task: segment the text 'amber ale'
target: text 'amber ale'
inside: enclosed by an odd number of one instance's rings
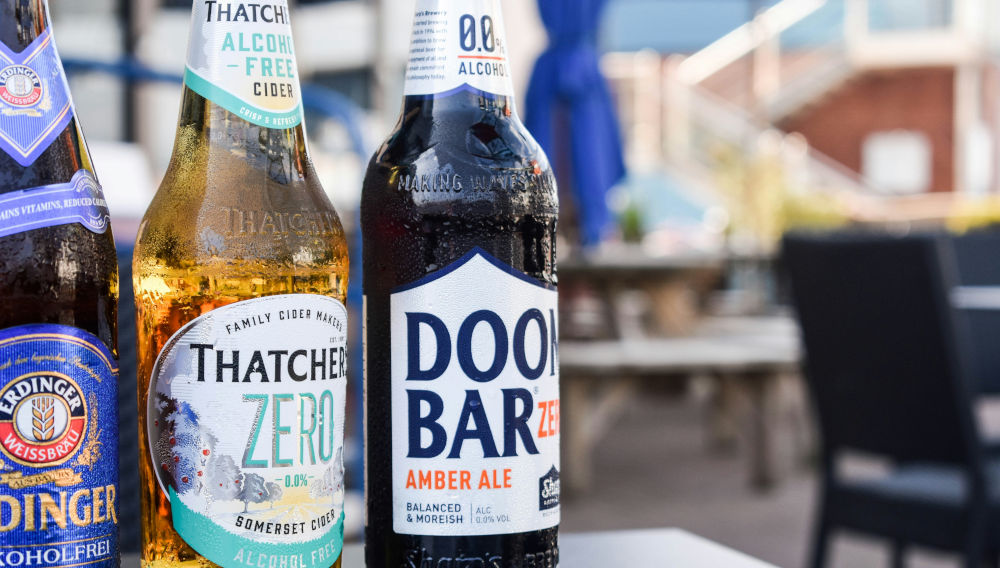
[[[558,207],[556,186],[548,161],[516,116],[500,0],[417,0],[402,117],[369,166],[362,199],[365,310],[367,507],[366,558],[368,568],[475,566],[486,568],[554,567],[558,564],[559,484],[559,389],[555,235]]]
[[[343,541],[343,430],[345,413],[348,256],[342,223],[319,183],[307,150],[288,4],[283,0],[263,4],[195,0],[182,106],[170,167],[140,227],[134,262],[138,330],[143,566],[151,568],[187,566],[328,568],[339,565]]]
[[[118,567],[118,394],[117,331],[118,267],[107,205],[88,153],[50,27],[46,4],[41,0],[0,0],[0,566]]]

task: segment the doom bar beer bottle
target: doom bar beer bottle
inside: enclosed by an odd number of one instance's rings
[[[557,192],[548,161],[516,116],[499,0],[418,0],[401,120],[369,165],[362,198],[366,311],[367,510],[366,555],[368,568],[449,566],[514,567],[552,567],[558,564],[559,460],[556,259]]]
[[[138,331],[143,565],[147,567],[201,566],[326,568],[339,565],[343,536],[343,438],[345,395],[347,248],[341,221],[321,187],[307,151],[287,0],[251,4],[225,0],[196,0],[194,5],[182,108],[170,167],[140,228],[134,262]]]
[[[119,565],[117,505],[121,497],[118,493],[117,328],[118,270],[108,211],[83,138],[49,24],[46,4],[41,0],[0,0],[0,566],[115,567]]]

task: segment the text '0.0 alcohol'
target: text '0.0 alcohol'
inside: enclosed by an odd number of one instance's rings
[[[65,567],[85,565],[106,568],[119,566],[118,527],[118,398],[117,328],[118,276],[116,255],[107,206],[84,141],[48,19],[47,7],[42,0],[0,0],[0,297],[0,565]]]
[[[362,198],[365,310],[367,508],[366,559],[368,568],[479,566],[487,568],[557,567],[558,563],[559,483],[559,395],[556,263],[557,190],[548,161],[515,114],[500,0],[418,0],[401,121],[370,163]]]
[[[256,7],[257,18],[236,17],[246,6],[238,2],[194,2],[181,117],[170,167],[140,228],[133,267],[137,303],[143,567],[208,566],[296,566],[302,568],[339,567],[343,541],[343,434],[346,386],[347,311],[344,305],[348,275],[347,247],[341,222],[319,183],[307,151],[287,2],[283,0]],[[240,49],[258,37],[259,50]]]

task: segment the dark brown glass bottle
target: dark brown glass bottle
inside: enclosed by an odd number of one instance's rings
[[[366,559],[368,568],[479,566],[487,568],[555,567],[558,563],[559,486],[557,278],[555,240],[558,211],[556,184],[546,157],[519,120],[514,107],[499,0],[419,0],[417,7],[402,118],[369,165],[362,198],[364,249],[367,498]]]
[[[1,537],[8,546],[0,548],[0,563],[9,566],[34,559],[47,566],[118,566],[117,513],[117,326],[118,276],[116,255],[107,208],[75,113],[42,0],[0,0],[0,337],[0,469],[8,480],[19,474],[21,482],[0,483],[0,492],[22,520]],[[95,545],[78,549],[73,543],[87,540]]]

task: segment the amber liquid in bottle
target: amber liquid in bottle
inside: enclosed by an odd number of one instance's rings
[[[316,294],[346,301],[349,261],[343,226],[320,185],[306,149],[303,127],[280,130],[254,126],[186,88],[171,165],[140,227],[133,268],[137,307],[140,463],[143,535],[142,566],[160,568],[216,565],[193,550],[177,533],[171,524],[171,505],[156,481],[146,428],[150,380],[157,357],[168,340],[185,324],[217,308],[248,299],[285,294]],[[339,559],[329,565],[341,566]]]

